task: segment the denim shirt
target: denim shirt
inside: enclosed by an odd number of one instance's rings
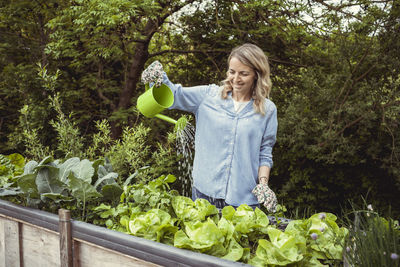
[[[252,99],[239,113],[235,113],[233,100],[230,93],[227,99],[221,99],[221,92],[222,88],[215,85],[188,87],[183,87],[179,84],[172,84],[164,72],[163,82],[170,87],[174,95],[174,102],[170,109],[177,109],[193,113],[196,120],[195,145],[195,153],[193,165],[193,185],[202,193],[213,198],[225,199],[226,203],[236,206],[243,204],[254,205],[259,203],[251,191],[257,184],[259,166],[273,167],[272,150],[276,140],[277,124],[277,112],[276,107],[272,101],[265,99],[266,114],[264,116],[254,111]]]

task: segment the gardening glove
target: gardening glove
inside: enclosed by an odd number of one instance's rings
[[[277,203],[277,199],[275,194],[268,186],[268,184],[264,183],[259,183],[252,191],[252,193],[256,196],[259,203],[264,205],[270,213],[274,213],[276,210]]]
[[[163,68],[160,62],[159,61],[155,61],[149,65],[143,72],[141,78],[143,83],[147,84],[154,83],[156,87],[158,87],[162,84],[163,78]]]

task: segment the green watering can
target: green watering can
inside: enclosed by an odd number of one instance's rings
[[[164,109],[171,107],[174,101],[174,96],[171,90],[167,85],[163,84],[157,88],[154,84],[150,89],[148,83],[145,86],[146,91],[141,95],[139,97],[137,101],[137,107],[140,112],[145,116],[149,118],[157,117],[158,118],[166,121],[176,125],[177,121],[167,116],[160,114]]]

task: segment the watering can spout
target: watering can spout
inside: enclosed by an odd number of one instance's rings
[[[173,105],[174,97],[172,91],[167,85],[163,84],[157,88],[154,84],[152,87],[149,87],[149,84],[145,84],[146,91],[141,95],[139,97],[137,101],[137,107],[140,112],[145,116],[149,118],[156,117],[171,123],[176,124],[177,121],[167,116],[161,114],[159,113]]]
[[[169,122],[173,124],[176,124],[177,122],[177,121],[169,117],[162,114],[157,114],[154,116],[165,121]]]

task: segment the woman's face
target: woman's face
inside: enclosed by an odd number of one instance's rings
[[[231,84],[234,93],[238,93],[242,95],[251,94],[252,89],[256,76],[255,72],[250,66],[245,65],[236,58],[232,57],[229,63],[228,79]]]

